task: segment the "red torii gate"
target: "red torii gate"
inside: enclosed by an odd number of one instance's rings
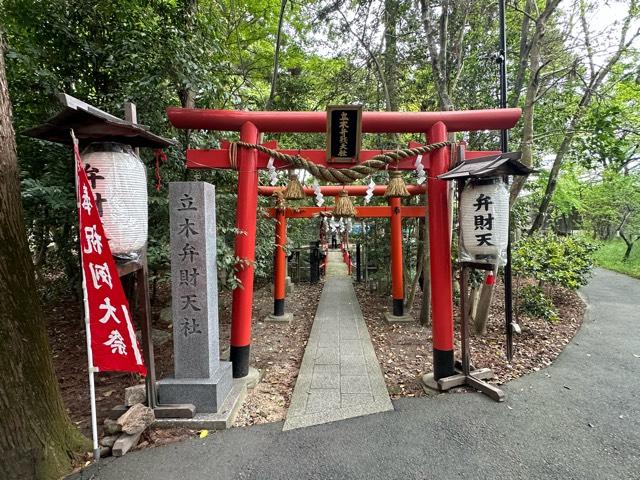
[[[233,290],[230,359],[233,363],[233,376],[237,378],[247,376],[249,369],[252,313],[258,180],[257,170],[266,168],[268,156],[253,149],[239,148],[236,167],[231,165],[228,148],[215,150],[187,150],[187,168],[238,168],[238,206],[236,216],[236,227],[241,233],[236,236],[235,255],[248,261],[237,267],[237,275],[243,286]],[[429,221],[433,324],[432,328],[434,376],[436,380],[454,374],[454,350],[451,254],[447,182],[435,178],[449,169],[449,147],[423,155],[422,162],[429,175],[427,183]],[[500,130],[512,128],[520,118],[521,109],[506,109],[436,112],[362,112],[362,133],[424,133],[429,143],[446,142],[448,132],[487,130]],[[326,133],[326,112],[259,112],[197,109],[167,108],[169,121],[177,128],[225,131],[239,131],[241,141],[254,144],[259,143],[260,133],[309,132]],[[327,165],[324,150],[283,150],[287,153],[298,154],[318,164]],[[413,170],[415,158],[398,161],[397,170]],[[372,157],[381,151],[362,151],[360,162]],[[354,165],[331,163],[331,167],[348,168]],[[281,168],[289,165],[276,159],[275,166]]]
[[[355,218],[391,218],[391,248],[393,315],[397,321],[404,319],[404,291],[402,241],[402,218],[416,217],[423,217],[425,212],[425,206],[402,206],[400,197],[390,197],[388,206],[357,206]],[[285,315],[286,271],[285,249],[287,234],[286,218],[310,218],[323,214],[331,214],[336,204],[319,207],[271,208],[267,210],[267,216],[276,220],[274,262],[274,307],[272,319]],[[352,196],[365,196],[368,187],[360,185],[350,185],[346,186],[320,186],[321,193],[326,196],[334,196],[337,204],[337,196],[343,191]],[[258,191],[259,195],[270,196],[279,191],[284,191],[284,187],[271,187],[259,186]],[[411,195],[416,195],[427,192],[426,185],[410,185],[406,188]],[[373,190],[373,195],[378,196],[384,195],[387,186],[376,186]],[[311,188],[307,187],[303,189],[306,196],[313,196],[316,192]]]

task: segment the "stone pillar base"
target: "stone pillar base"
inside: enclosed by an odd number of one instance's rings
[[[283,315],[276,316],[276,315],[271,314],[266,317],[265,316],[264,322],[269,323],[290,323],[293,319],[293,315],[294,314],[285,312]]]
[[[385,321],[388,323],[405,323],[414,322],[414,318],[410,315],[404,314],[406,315],[398,316],[394,315],[390,312],[385,310],[384,315]]]
[[[220,366],[210,378],[193,379],[185,378],[166,378],[158,382],[158,399],[160,404],[193,404],[196,408],[196,412],[201,413],[216,413],[225,400],[231,390],[232,384],[232,366],[230,362],[220,362]]]
[[[262,378],[262,371],[254,367],[249,367],[249,372],[247,376],[242,378],[246,383],[247,389],[254,389],[258,384]]]

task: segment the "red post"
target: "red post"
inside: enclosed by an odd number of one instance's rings
[[[449,169],[449,148],[442,148],[431,154],[431,162],[428,181],[429,235],[432,298],[433,323],[432,327],[434,376],[435,380],[455,374],[454,363],[452,285],[452,275],[451,252],[449,224],[449,211],[447,191],[447,182],[435,178]],[[439,142],[447,140],[447,130],[445,124],[437,121],[429,130],[427,136],[429,142]]]
[[[392,292],[393,316],[404,316],[403,258],[402,237],[402,224],[401,201],[401,197],[390,197],[388,201],[391,209],[391,262],[392,284]]]
[[[248,374],[249,368],[253,295],[255,248],[258,176],[256,167],[257,157],[256,150],[243,148],[238,150],[238,204],[236,212],[236,227],[240,233],[236,235],[235,246],[235,255],[243,261],[236,269],[236,275],[243,286],[234,289],[232,296],[232,315],[230,345],[230,359],[232,363],[233,377],[238,378],[244,377]],[[258,143],[259,132],[254,124],[247,122],[240,127],[240,140],[249,143]]]
[[[283,316],[285,312],[286,278],[286,257],[285,252],[287,229],[285,213],[284,209],[276,209],[276,232],[274,258],[274,307],[273,316]]]

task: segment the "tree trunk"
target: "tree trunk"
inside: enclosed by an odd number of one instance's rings
[[[413,309],[416,290],[422,276],[423,267],[424,261],[423,262],[424,252],[424,246],[420,239],[423,237],[422,229],[423,231],[422,225],[419,220],[417,231],[417,246],[416,259],[417,259],[415,275],[411,282],[411,286],[408,292],[406,306],[407,304],[407,312],[410,313]]]
[[[634,245],[633,237],[631,234],[627,239],[627,237],[622,229],[620,229],[619,232],[621,238],[622,238],[626,245],[626,249],[623,257],[623,261],[625,262],[629,259],[632,249]]]
[[[198,8],[198,4],[197,0],[183,0],[180,5],[181,13],[184,24],[183,37],[191,39],[196,23],[196,17]],[[177,87],[177,93],[181,103],[182,108],[195,108],[195,93],[192,87],[184,83],[179,83]],[[189,149],[192,133],[191,129],[184,129],[184,145]],[[183,181],[187,181],[191,180],[191,174],[190,170],[185,168],[183,176]]]
[[[385,46],[384,57],[384,77],[386,81],[388,95],[386,99],[387,103],[386,107],[387,111],[398,111],[397,70],[397,37],[396,30],[399,12],[399,4],[398,0],[385,0],[384,35]]]
[[[0,393],[0,450],[4,456],[0,464],[0,479],[55,479],[69,471],[71,458],[79,448],[87,446],[86,441],[72,425],[66,414],[53,367],[45,323],[36,290],[34,269],[27,241],[20,195],[19,173],[9,97],[5,71],[3,43],[0,43],[0,133],[0,299],[0,337],[2,341],[0,352],[0,377],[3,381]]]
[[[426,194],[425,196],[425,217],[420,226],[423,233],[423,246],[422,271],[423,275],[422,292],[423,293],[422,298],[421,308],[419,316],[419,324],[425,326],[431,325],[431,281],[430,260],[429,237],[429,227],[428,208],[426,208]]]
[[[488,320],[491,303],[495,286],[495,282],[488,284],[486,278],[489,274],[485,275],[485,280],[480,288],[480,293],[477,302],[475,313],[473,328],[475,335],[486,335],[486,327]],[[496,271],[492,272],[495,277]]]
[[[526,54],[529,58],[529,80],[527,85],[522,116],[523,123],[521,147],[522,153],[521,162],[529,167],[533,166],[534,118],[534,107],[540,88],[540,76],[544,65],[541,65],[542,40],[544,36],[547,22],[558,6],[559,0],[551,0],[546,3],[544,10],[535,21],[535,29],[529,43],[521,40],[520,51],[520,66],[516,79],[513,102],[515,107],[520,96],[521,87],[524,82],[525,66],[528,58],[521,58]],[[522,176],[515,176],[510,191],[510,205],[513,206],[528,177]],[[532,0],[527,0],[521,30],[521,35],[525,35],[529,27],[529,15],[532,9]]]
[[[274,58],[273,74],[272,75],[270,93],[265,106],[265,110],[269,110],[273,108],[273,104],[276,93],[279,64],[279,56],[281,44],[281,35],[284,16],[287,0],[282,0],[280,9],[278,25]]]

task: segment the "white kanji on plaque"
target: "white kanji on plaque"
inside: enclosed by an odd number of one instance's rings
[[[86,242],[86,246],[83,251],[87,254],[92,254],[95,250],[98,254],[102,254],[102,237],[97,233],[95,225],[84,228]]]
[[[88,191],[87,186],[83,186],[82,201],[81,205],[83,209],[87,212],[87,216],[91,214],[92,205],[91,204],[91,200]]]
[[[121,355],[127,355],[126,350],[126,346],[123,338],[120,333],[116,330],[112,330],[107,341],[103,344],[110,347],[112,353],[117,353]]]
[[[91,272],[93,284],[96,289],[99,289],[105,283],[111,290],[112,286],[112,280],[110,272],[107,263],[101,264],[94,264],[90,262],[89,264],[89,268]]]
[[[105,324],[112,318],[116,323],[121,324],[120,320],[115,316],[116,308],[111,305],[111,301],[109,297],[105,297],[104,302],[98,308],[106,311],[105,315],[99,320],[99,322]]]

